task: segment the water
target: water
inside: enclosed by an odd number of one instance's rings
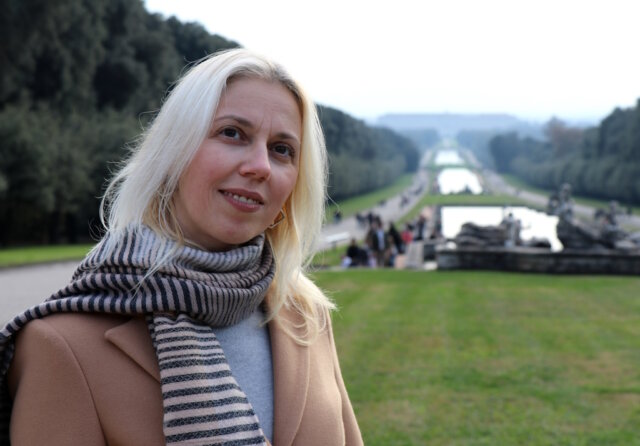
[[[474,194],[480,194],[483,190],[477,175],[467,168],[444,168],[439,172],[437,179],[439,189],[441,194],[449,194],[460,193],[465,191],[469,191]]]
[[[464,161],[456,150],[440,150],[436,153],[435,164],[438,165],[463,165]]]
[[[442,233],[447,238],[454,238],[459,232],[464,223],[471,222],[481,226],[498,225],[511,211],[515,218],[520,220],[522,228],[520,234],[521,240],[529,240],[533,238],[545,238],[550,242],[552,251],[562,251],[562,245],[556,234],[557,216],[551,216],[533,209],[521,206],[511,207],[489,206],[445,206],[441,208],[442,226]]]

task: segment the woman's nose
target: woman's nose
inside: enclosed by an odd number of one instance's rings
[[[255,142],[251,147],[251,150],[248,150],[240,168],[240,173],[244,176],[249,176],[259,180],[265,180],[269,178],[271,173],[271,164],[269,154],[269,150],[266,143]]]

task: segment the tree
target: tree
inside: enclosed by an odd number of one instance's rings
[[[544,127],[544,134],[550,142],[553,149],[553,157],[560,158],[580,150],[583,137],[583,130],[576,127],[569,127],[562,121],[556,118],[552,118]]]
[[[497,135],[490,140],[489,145],[490,151],[493,157],[495,166],[498,172],[505,173],[511,171],[511,161],[518,156],[520,146],[517,133],[511,131],[510,133]]]

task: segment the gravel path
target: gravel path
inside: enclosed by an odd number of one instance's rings
[[[21,267],[0,269],[0,324],[4,325],[8,320],[22,310],[41,302],[48,296],[68,283],[78,263],[76,260],[67,262],[52,263]]]
[[[384,204],[380,204],[370,209],[365,210],[361,212],[362,216],[366,214],[370,211],[381,217],[386,231],[388,222],[398,220],[413,208],[413,207],[428,190],[428,176],[425,170],[420,170],[416,175],[412,184],[409,188],[410,191],[415,191],[419,189],[420,193],[404,192],[409,201],[404,205],[401,205],[402,198],[401,194],[386,200]],[[323,229],[322,238],[319,244],[319,249],[324,250],[332,247],[336,245],[346,245],[352,237],[360,240],[365,237],[367,228],[360,225],[354,216],[342,219],[339,223],[329,223]],[[398,226],[397,230],[402,230]]]

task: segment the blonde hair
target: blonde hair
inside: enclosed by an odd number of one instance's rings
[[[237,78],[257,78],[282,84],[292,93],[299,105],[302,117],[302,135],[298,178],[293,190],[284,207],[286,218],[278,225],[266,230],[266,237],[270,244],[275,258],[275,275],[267,297],[268,309],[267,320],[275,320],[300,344],[310,343],[325,326],[328,313],[335,306],[327,297],[305,274],[321,230],[324,213],[327,173],[327,157],[324,138],[315,106],[299,84],[279,65],[245,49],[235,49],[214,54],[199,61],[177,82],[151,125],[145,132],[129,158],[110,182],[102,201],[100,212],[102,223],[108,232],[117,236],[125,230],[147,226],[166,239],[186,243],[174,214],[173,197],[180,178],[209,132],[221,95],[228,84]],[[302,325],[284,324],[279,315],[283,307],[290,309],[302,316]]]

